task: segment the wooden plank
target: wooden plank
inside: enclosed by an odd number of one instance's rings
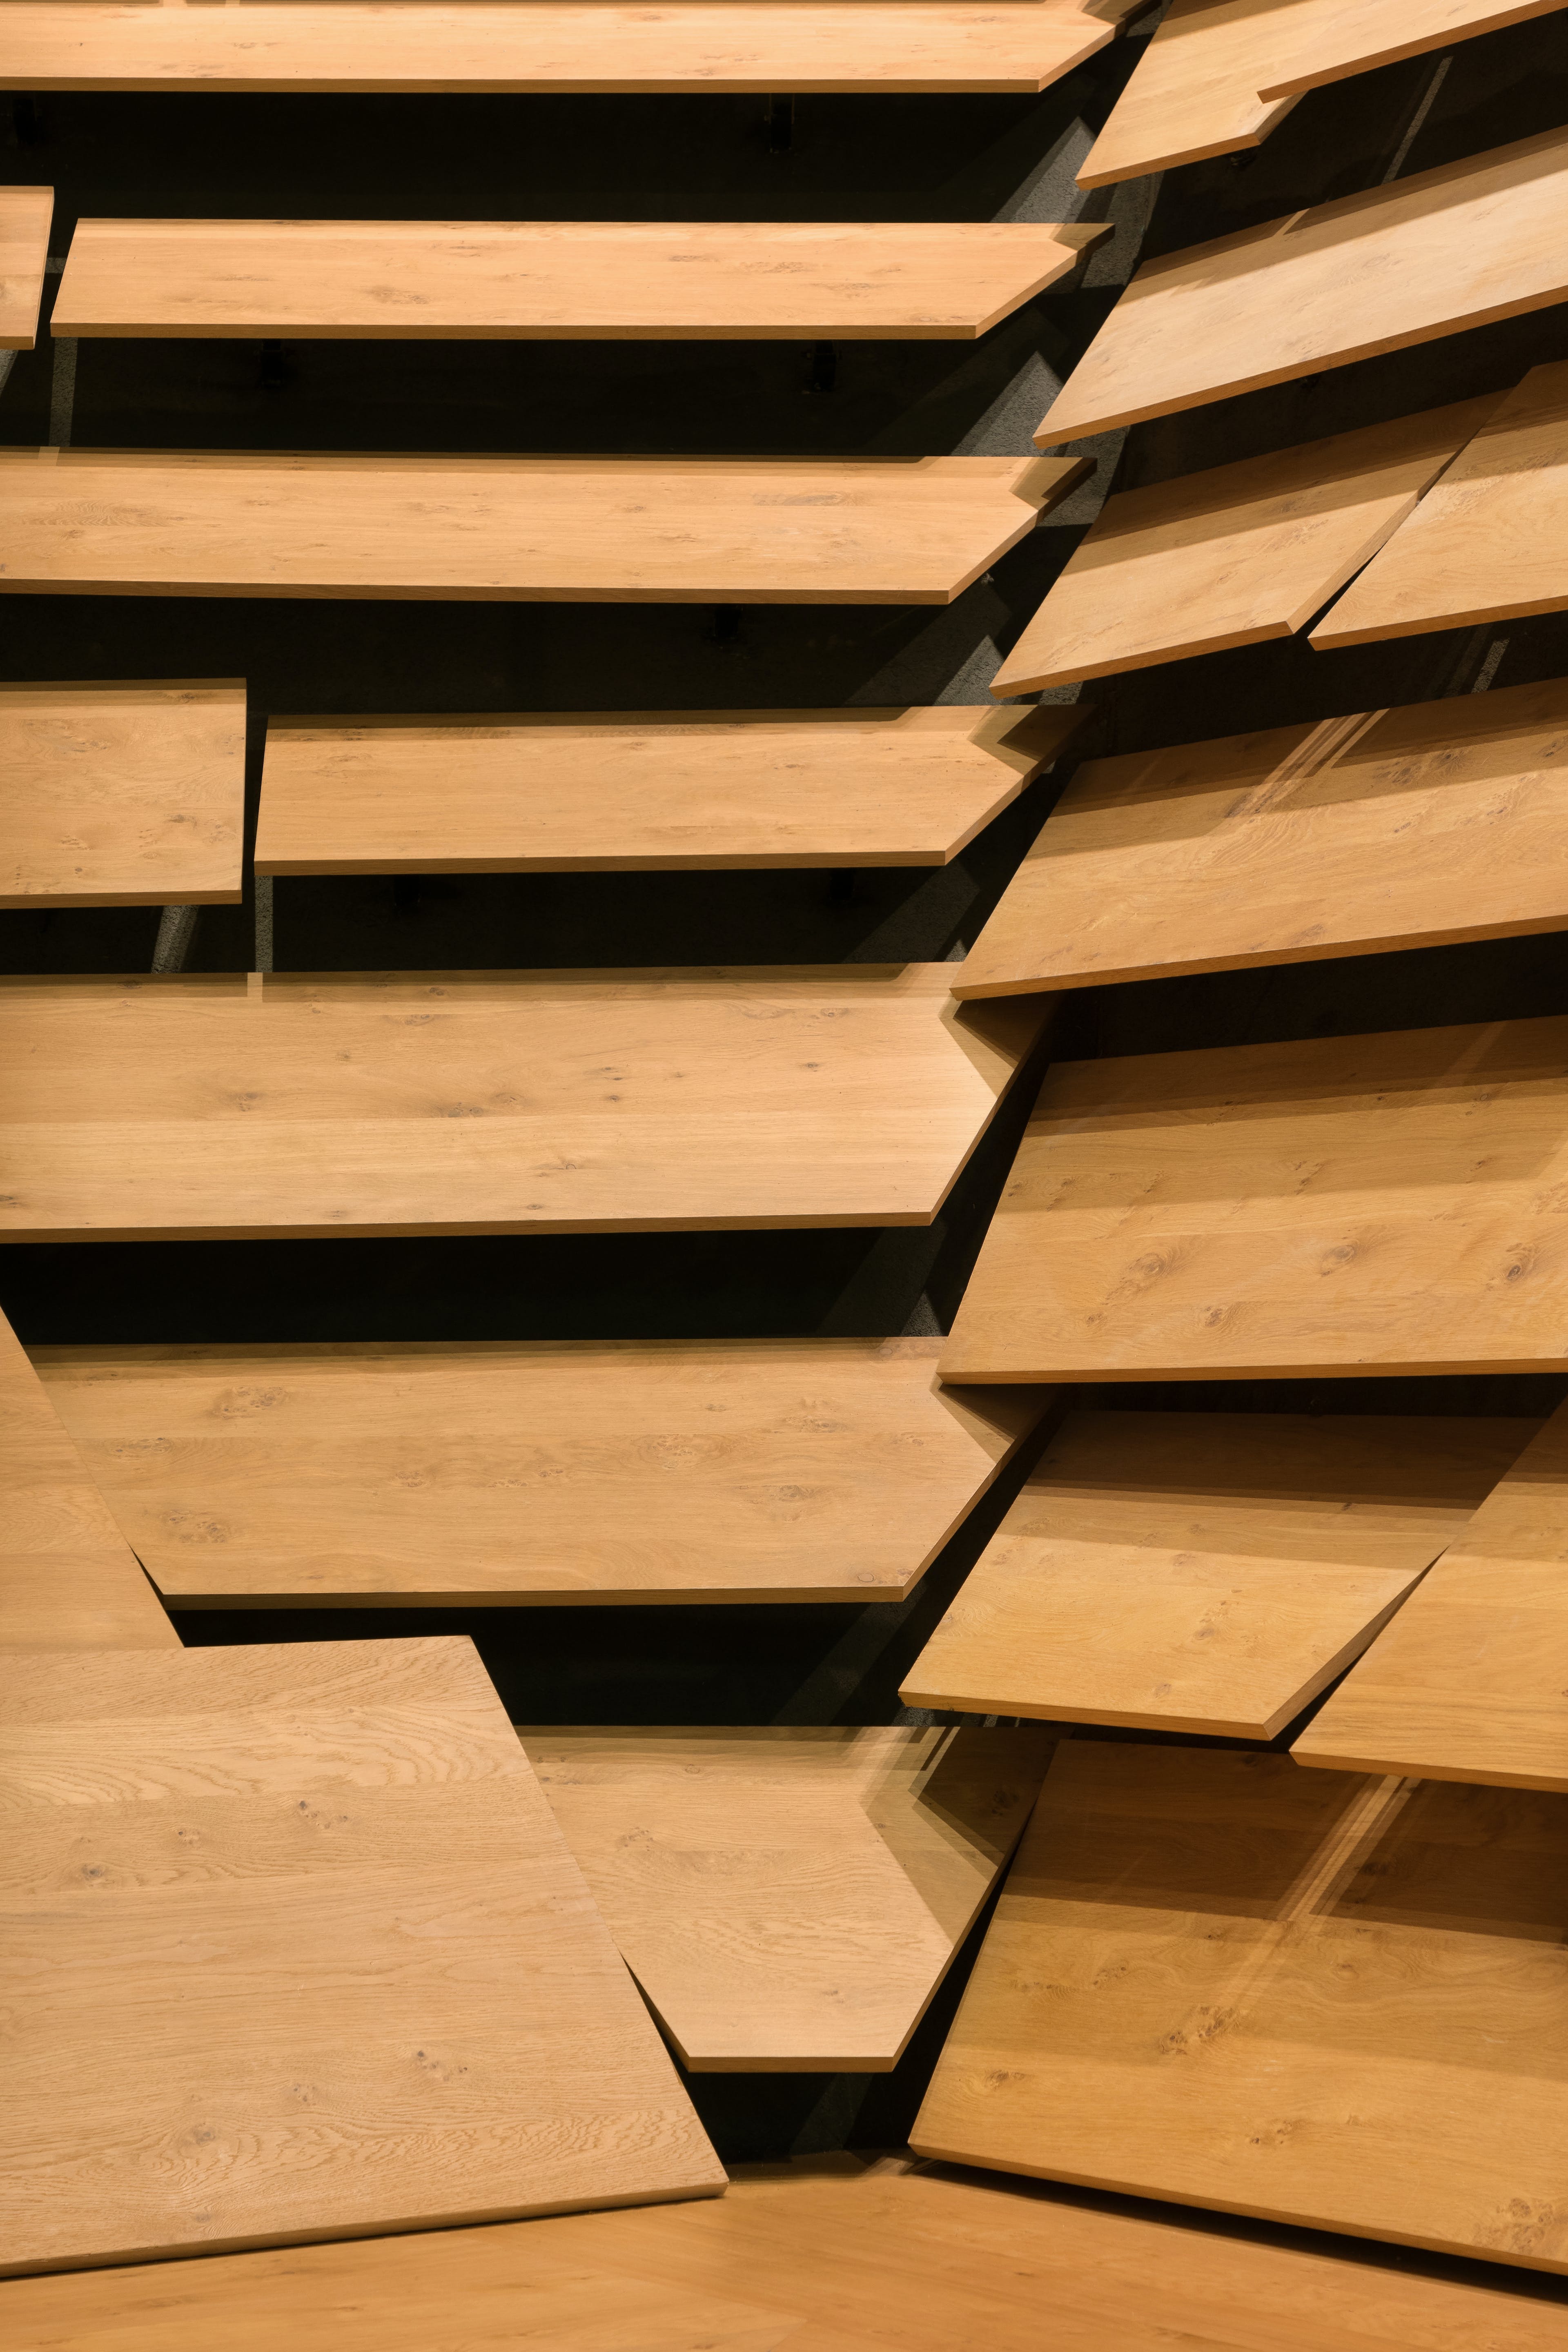
[[[1051,1749],[1050,1736],[1032,1727],[1006,1730],[936,1727],[521,1730],[520,1737],[620,1950],[687,2068],[696,2072],[888,2072],[893,2067],[1005,1866],[1036,1796]]]
[[[967,998],[1274,964],[1568,928],[1568,680],[1550,680],[1478,696],[1370,712],[1090,762],[1079,768],[953,980],[955,994]]]
[[[460,457],[0,448],[0,592],[658,603],[949,604],[1086,473],[1090,461],[973,457],[814,461]]]
[[[944,1378],[990,1381],[1568,1370],[1561,1297],[1568,1259],[1568,1020],[1544,1019],[1061,1064],[1049,1074],[941,1363]]]
[[[35,347],[45,274],[53,207],[53,189],[16,186],[0,188],[0,350],[30,351]]]
[[[1325,649],[1497,619],[1556,612],[1568,607],[1568,362],[1534,368],[1468,446],[1437,487],[1432,509],[1413,530],[1408,522],[1312,633],[1313,646]]]
[[[64,1428],[9,1324],[0,1315],[0,1487],[7,1502],[0,1530],[0,1651],[179,1648],[178,1637]]]
[[[12,1834],[7,1843],[10,2153],[2,2269],[16,2273],[719,2191],[725,2178],[620,1961],[470,1642],[451,1638],[34,1657],[7,1663],[0,1762]]]
[[[1568,1810],[1544,1796],[1300,1771],[1283,1755],[1069,1741],[1059,1748],[911,2138],[918,2152],[1557,2272],[1568,2271],[1568,2118],[1560,2090],[1568,2039]]]
[[[1138,273],[1058,396],[1036,438],[1041,447],[1192,407],[1547,306],[1568,297],[1568,259],[1559,230],[1568,199],[1568,132],[1554,131],[1312,208],[1147,263]]]
[[[1568,1790],[1568,1693],[1563,1689],[1568,1617],[1568,1408],[1559,1408],[1432,1570],[1403,1616],[1332,1696],[1292,1750],[1297,1762],[1558,1791]]]
[[[1032,1391],[944,1391],[934,1379],[935,1339],[887,1339],[56,1348],[37,1353],[46,1388],[162,1592],[182,1606],[854,1601],[897,1599],[912,1587],[1038,1419],[1047,1400]]]
[[[660,1230],[930,1223],[1040,1029],[1038,1004],[957,1007],[949,995],[947,964],[727,971],[11,979],[0,982],[0,1063],[11,1075],[0,1109],[0,1239]]]
[[[257,872],[276,875],[696,869],[946,864],[1059,752],[1090,711],[1081,703],[1006,712],[961,706],[789,711],[516,714],[467,718],[279,719],[269,721],[256,850]]]
[[[66,685],[0,685],[0,908],[238,903],[242,897],[247,694],[243,681]]]
[[[1366,1648],[1539,1426],[1524,1420],[1110,1411],[1075,1413],[1057,1434],[900,1689],[908,1705],[970,1712],[1269,1739]],[[135,1527],[114,1486],[105,1484],[126,1526]]]
[[[1002,698],[1288,635],[1301,628],[1398,529],[1442,471],[1497,407],[1497,394],[1486,396],[1114,495],[1107,503],[1003,664],[990,690]]]

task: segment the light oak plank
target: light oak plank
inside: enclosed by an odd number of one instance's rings
[[[1546,1019],[1062,1064],[1049,1073],[941,1363],[944,1378],[991,1381],[1568,1370],[1562,1298],[1568,1258],[1568,1020]]]
[[[1350,716],[1090,762],[1079,768],[953,980],[963,999],[1312,960],[1568,928],[1568,680],[1551,680],[1487,694]]]
[[[1057,1434],[900,1689],[907,1705],[967,1712],[1269,1739],[1366,1648],[1539,1426],[1526,1420],[1108,1411],[1074,1413]],[[105,1486],[127,1527],[134,1526],[112,1485]]]
[[[840,460],[666,460],[154,452],[0,448],[0,592],[592,602],[949,604],[1082,478],[1091,461],[973,457]]]
[[[0,350],[29,351],[35,348],[53,210],[53,189],[16,186],[0,188]]]
[[[0,1239],[662,1230],[930,1222],[1040,1030],[1040,1005],[954,1006],[947,964],[657,971],[12,979],[0,982],[0,1064],[9,1074],[0,1115]]]
[[[946,864],[1068,743],[1090,711],[1080,703],[1007,713],[963,706],[723,713],[522,714],[468,719],[279,719],[269,721],[255,858],[258,873],[271,875],[639,870]]]

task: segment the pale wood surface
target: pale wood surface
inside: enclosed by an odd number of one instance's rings
[[[1519,1458],[1420,1587],[1412,1602],[1327,1703],[1292,1751],[1299,1762],[1542,1790],[1568,1790],[1568,1407],[1562,1407]]]
[[[1560,611],[1568,606],[1568,362],[1534,368],[1464,451],[1433,493],[1431,509],[1411,518],[1311,635],[1313,646],[1325,649],[1497,619]]]
[[[911,2138],[921,2152],[1560,2272],[1568,2270],[1568,1807],[1542,1795],[1300,1771],[1287,1756],[1071,1740],[1059,1747]]]
[[[1042,1381],[1568,1369],[1562,1297],[1568,1254],[1568,1019],[1545,1019],[1062,1064],[1049,1073],[941,1362],[948,1379]]]
[[[730,971],[12,979],[1,982],[0,1239],[594,1231],[930,1223],[1042,1025],[1038,1000],[968,1008],[951,1000],[948,964]]]
[[[0,686],[0,908],[110,905],[239,903],[242,894],[247,690],[242,681],[233,682]]]
[[[707,2072],[888,2072],[895,2063],[1003,1868],[1032,1806],[1051,1750],[1049,1734],[1026,1728],[521,1729],[519,1735],[618,1948],[688,2069]]]
[[[949,604],[1087,472],[1091,460],[968,457],[815,461],[465,457],[0,448],[0,592],[595,602]]]
[[[979,997],[1347,955],[1568,928],[1568,680],[1552,681],[1103,760],[1080,766],[954,978],[955,994]]]
[[[52,317],[53,333],[93,337],[249,337],[410,339],[780,338],[973,340],[1077,267],[1081,255],[1110,234],[1110,224],[921,223],[190,220],[88,220],[78,223]]]
[[[1269,1738],[1363,1650],[1535,1432],[1538,1423],[1519,1420],[1161,1412],[1076,1412],[1056,1435],[901,1688],[906,1704],[955,1711]],[[124,1524],[135,1524],[99,1471]]]
[[[1003,664],[990,689],[999,698],[1283,636],[1301,628],[1401,525],[1433,482],[1498,406],[1498,395],[1489,395],[1172,479],[1110,498]]]
[[[9,1325],[0,1315],[0,1491],[5,1501],[0,1522],[0,1651],[179,1648],[178,1639],[140,1564],[113,1519]]]
[[[1089,705],[1050,705],[1025,713],[958,706],[721,713],[524,714],[468,719],[281,719],[269,721],[256,850],[257,871],[275,875],[937,865],[949,861],[1049,763],[1089,714]]]
[[[0,350],[31,350],[35,347],[53,209],[53,189],[0,186]]]
[[[7,1809],[9,2100],[3,2268],[44,2268],[719,2191],[725,2179],[605,1928],[470,1642],[450,1638],[33,1657],[8,1663],[0,1755]]]
[[[942,1391],[933,1376],[940,1339],[68,1349],[37,1351],[46,1388],[160,1590],[182,1606],[893,1601],[912,1586],[1039,1417],[1047,1399],[1031,1391]]]
[[[1036,439],[1043,446],[1204,404],[1549,305],[1568,296],[1568,253],[1560,232],[1568,196],[1568,133],[1556,131],[1360,193],[1145,264],[1056,400]]]

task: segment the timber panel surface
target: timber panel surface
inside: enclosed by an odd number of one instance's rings
[[[47,254],[53,204],[53,189],[0,186],[0,350],[30,351],[35,347]]]
[[[0,592],[586,602],[949,604],[1088,471],[1090,460],[971,457],[824,461],[465,457],[0,448]]]
[[[1498,404],[1492,394],[1179,478],[1110,497],[1004,663],[990,690],[1002,698],[1283,636],[1301,628],[1412,513],[1418,500]]]
[[[1049,1072],[941,1363],[947,1379],[1038,1381],[1568,1370],[1562,1298],[1568,1251],[1568,1019],[1552,1018],[1061,1064]]]
[[[930,1223],[1039,1029],[1039,1004],[955,1007],[946,964],[730,971],[13,979],[0,983],[0,1064],[9,1074],[0,1114],[0,1238],[254,1237],[359,1233],[562,1232]]]
[[[1057,1433],[900,1689],[907,1705],[951,1710],[1269,1739],[1363,1650],[1532,1435],[1537,1424],[1517,1420],[1163,1412],[1076,1412]]]
[[[1038,1418],[1046,1400],[1031,1391],[943,1391],[933,1378],[940,1339],[53,1349],[37,1351],[44,1383],[161,1591],[184,1606],[891,1601],[912,1586]]]
[[[1036,1796],[1052,1745],[1043,1730],[933,1727],[521,1730],[519,1735],[622,1954],[690,2071],[889,2072],[1004,1867]]]
[[[981,997],[1365,953],[1568,928],[1568,679],[1552,681],[1097,761],[1079,767],[952,982],[959,997]]]
[[[1560,233],[1568,194],[1568,132],[1554,131],[1268,223],[1143,265],[1059,394],[1036,438],[1041,447],[1210,402],[1547,306],[1568,296],[1568,256]]]

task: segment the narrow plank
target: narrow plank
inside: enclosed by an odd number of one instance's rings
[[[910,1673],[900,1695],[912,1706],[1269,1739],[1365,1649],[1537,1429],[1526,1420],[1110,1411],[1075,1413],[1057,1434]]]
[[[0,350],[29,351],[35,348],[53,211],[53,189],[15,186],[0,188]]]
[[[1568,1790],[1568,1691],[1563,1690],[1568,1633],[1568,1408],[1559,1408],[1426,1579],[1409,1609],[1337,1690],[1291,1751],[1298,1762],[1539,1790]]]
[[[1568,679],[1090,761],[1079,769],[953,980],[955,994],[970,998],[1313,960],[1568,928]]]
[[[1534,368],[1476,436],[1438,486],[1431,512],[1405,526],[1312,633],[1313,646],[1327,649],[1485,621],[1561,611],[1568,606],[1568,362]]]
[[[1062,749],[1090,712],[1080,703],[1007,713],[963,706],[719,713],[517,714],[479,718],[277,719],[269,721],[256,850],[257,872],[275,875],[700,869],[945,864],[984,828]]]
[[[1288,635],[1301,628],[1398,529],[1433,483],[1497,407],[1497,395],[1488,395],[1114,495],[1106,504],[1004,663],[990,690],[1002,698]]]
[[[687,2069],[698,2072],[889,2072],[896,2063],[1012,1853],[1040,1785],[1052,1744],[1044,1731],[934,1727],[714,1729],[521,1729],[519,1737],[619,1948]]]
[[[991,1381],[1568,1370],[1560,1298],[1568,1262],[1568,1019],[1540,1019],[1059,1065],[1049,1073],[941,1363],[944,1378]]]
[[[1552,2271],[1568,2271],[1568,2122],[1560,2088],[1568,2046],[1568,1809],[1542,1795],[1301,1772],[1283,1755],[1069,1741],[1059,1748],[911,2138],[919,2152]]]
[[[1058,396],[1036,438],[1041,446],[1172,413],[1544,307],[1568,297],[1568,260],[1559,231],[1568,196],[1568,132],[1554,131],[1279,219],[1147,264],[1138,273]]]
[[[930,1223],[1041,1027],[1039,1005],[954,1006],[945,964],[718,971],[13,979],[0,982],[0,1063],[12,1074],[0,1111],[0,1239],[645,1230]]]
[[[164,1597],[183,1606],[848,1601],[897,1599],[912,1587],[1039,1418],[1047,1399],[1031,1391],[944,1391],[933,1377],[940,1339],[891,1339],[53,1348],[35,1359],[47,1391]]]
[[[1091,461],[973,457],[813,461],[455,457],[0,448],[0,592],[659,603],[949,604],[1083,476]]]

